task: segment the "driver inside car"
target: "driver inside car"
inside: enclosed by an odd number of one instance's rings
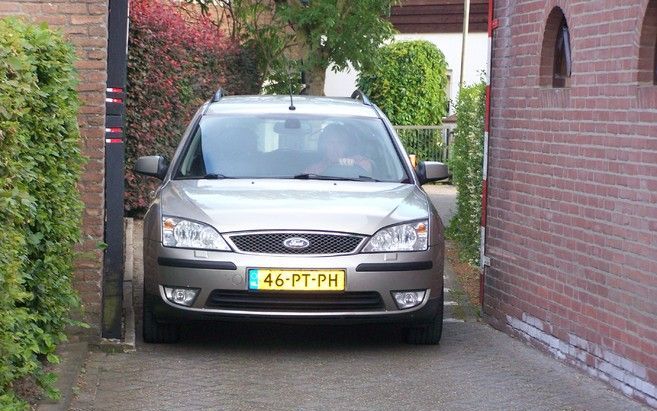
[[[354,144],[354,140],[350,141],[349,133],[344,126],[337,124],[332,124],[325,127],[320,134],[318,142],[318,150],[322,153],[323,157],[320,161],[308,167],[304,172],[310,174],[325,174],[337,169],[344,167],[361,169],[369,176],[372,171],[372,161],[363,156],[358,154],[350,154],[350,150]]]

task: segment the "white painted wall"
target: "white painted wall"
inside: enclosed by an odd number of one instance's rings
[[[339,97],[350,96],[356,88],[356,83],[358,72],[351,66],[347,69],[336,73],[332,70],[332,66],[328,68],[326,74],[324,91],[326,96],[337,96]]]
[[[454,102],[457,95],[460,71],[462,33],[438,33],[436,34],[396,34],[395,41],[412,40],[428,40],[435,44],[444,54],[452,74],[451,87],[449,98]],[[464,80],[465,85],[477,82],[487,66],[488,41],[487,33],[470,33],[467,40],[465,61]],[[330,96],[348,96],[356,89],[357,70],[349,69],[335,74],[330,67],[327,71],[325,86],[325,95]]]

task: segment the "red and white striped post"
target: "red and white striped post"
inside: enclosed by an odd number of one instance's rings
[[[485,273],[485,267],[489,265],[489,261],[485,254],[486,226],[487,202],[487,185],[488,163],[488,147],[489,143],[491,94],[490,90],[492,63],[492,40],[493,32],[497,27],[498,21],[493,18],[494,10],[494,0],[489,0],[488,19],[488,55],[487,62],[488,66],[486,71],[485,108],[483,155],[482,180],[482,204],[480,228],[480,267],[481,271],[480,280],[480,301],[483,307],[484,295]]]

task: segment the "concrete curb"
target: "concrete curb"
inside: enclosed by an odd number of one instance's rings
[[[123,344],[131,351],[135,351],[135,319],[133,293],[133,281],[135,264],[134,263],[134,220],[131,218],[125,218],[125,267],[123,288],[124,332],[124,339]]]
[[[133,283],[135,264],[135,257],[134,250],[135,246],[134,239],[134,219],[125,217],[124,222],[124,256],[125,260],[123,286],[123,339],[100,339],[93,347],[105,352],[130,352],[136,350],[135,343],[136,339],[135,326],[135,319],[133,293]]]
[[[73,387],[76,386],[82,367],[86,360],[89,347],[86,342],[79,342],[77,343],[68,343],[60,345],[57,351],[61,361],[55,368],[54,371],[57,375],[58,379],[55,385],[61,393],[61,397],[58,401],[47,399],[43,399],[37,404],[36,409],[40,411],[63,411],[69,409],[73,396]]]

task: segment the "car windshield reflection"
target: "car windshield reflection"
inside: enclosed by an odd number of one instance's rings
[[[276,178],[319,180],[333,180],[382,182],[396,182],[409,181],[402,163],[382,120],[373,118],[336,118],[298,115],[283,119],[279,117],[215,116],[204,118],[187,146],[175,175],[176,179]]]

